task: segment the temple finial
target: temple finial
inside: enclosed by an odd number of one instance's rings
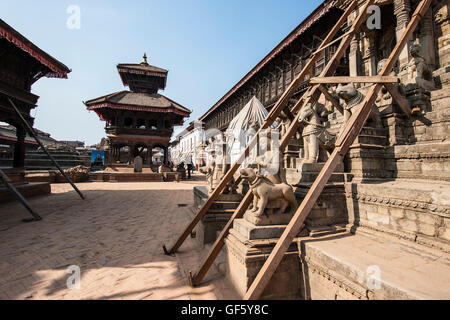
[[[144,53],[143,59],[141,63],[142,64],[148,64],[147,59],[146,53]]]

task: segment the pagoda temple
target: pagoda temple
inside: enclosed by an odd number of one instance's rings
[[[105,131],[107,135],[109,147],[109,163],[117,165],[122,164],[131,164],[138,155],[144,160],[144,164],[151,166],[160,164],[153,155],[162,152],[165,165],[168,161],[168,148],[174,126],[183,125],[184,118],[189,117],[192,111],[157,92],[166,86],[168,71],[148,64],[145,53],[142,62],[138,64],[118,64],[117,69],[124,85],[129,87],[131,91],[126,90],[113,93],[85,102],[87,109],[95,111],[102,121],[106,121]]]

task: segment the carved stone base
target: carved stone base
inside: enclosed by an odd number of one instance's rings
[[[264,214],[261,216],[257,217],[252,213],[247,211],[244,215],[244,219],[250,223],[257,226],[283,225],[287,225],[290,221],[292,219],[293,215],[289,214]]]
[[[419,85],[415,83],[411,83],[406,85],[406,98],[411,106],[413,114],[423,113],[432,111],[431,109],[430,94],[429,90],[424,88]]]
[[[286,224],[272,225],[257,225],[247,220],[252,218],[253,214],[247,213],[244,219],[239,219],[235,220],[233,227],[225,241],[226,245],[227,269],[227,275],[229,279],[233,284],[237,292],[243,297],[251,285],[279,238],[286,228]],[[301,282],[301,273],[298,249],[295,241],[285,254],[283,259],[262,295],[261,299],[293,299],[298,298]],[[272,217],[274,220],[286,218],[281,215]],[[304,228],[299,235],[305,236]]]

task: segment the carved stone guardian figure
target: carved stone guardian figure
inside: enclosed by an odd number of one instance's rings
[[[412,114],[415,115],[429,111],[431,111],[430,92],[436,88],[433,81],[432,72],[428,66],[425,58],[421,55],[422,48],[420,44],[415,44],[410,47],[411,60],[407,66],[408,78],[405,84],[405,89],[406,97],[412,108]]]
[[[425,58],[421,54],[422,48],[420,44],[415,44],[410,47],[411,60],[408,65],[408,76],[409,80],[406,87],[410,84],[416,84],[420,87],[426,90],[434,90],[435,87],[433,82],[432,73],[427,64]]]
[[[301,111],[299,122],[304,125],[302,134],[304,146],[304,163],[318,163],[319,148],[320,146],[327,148],[334,144],[335,137],[328,132],[325,127],[317,110],[317,107],[325,109],[323,105],[318,106],[319,104],[314,105],[309,102]]]

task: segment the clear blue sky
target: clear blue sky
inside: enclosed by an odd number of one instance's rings
[[[116,68],[116,63],[137,63],[141,61],[143,53],[147,52],[149,63],[169,70],[167,87],[161,93],[194,111],[185,124],[198,118],[215,103],[308,15],[323,1],[319,0],[149,0],[145,1],[105,0],[64,1],[2,0],[0,4],[1,18],[31,41],[72,69],[67,80],[43,78],[34,85],[32,92],[40,96],[36,113],[35,126],[59,140],[82,140],[89,145],[97,143],[105,136],[104,125],[94,112],[88,112],[82,102],[103,95],[124,89]],[[66,11],[71,4],[81,8],[81,30],[70,30],[65,26],[69,15]]]

